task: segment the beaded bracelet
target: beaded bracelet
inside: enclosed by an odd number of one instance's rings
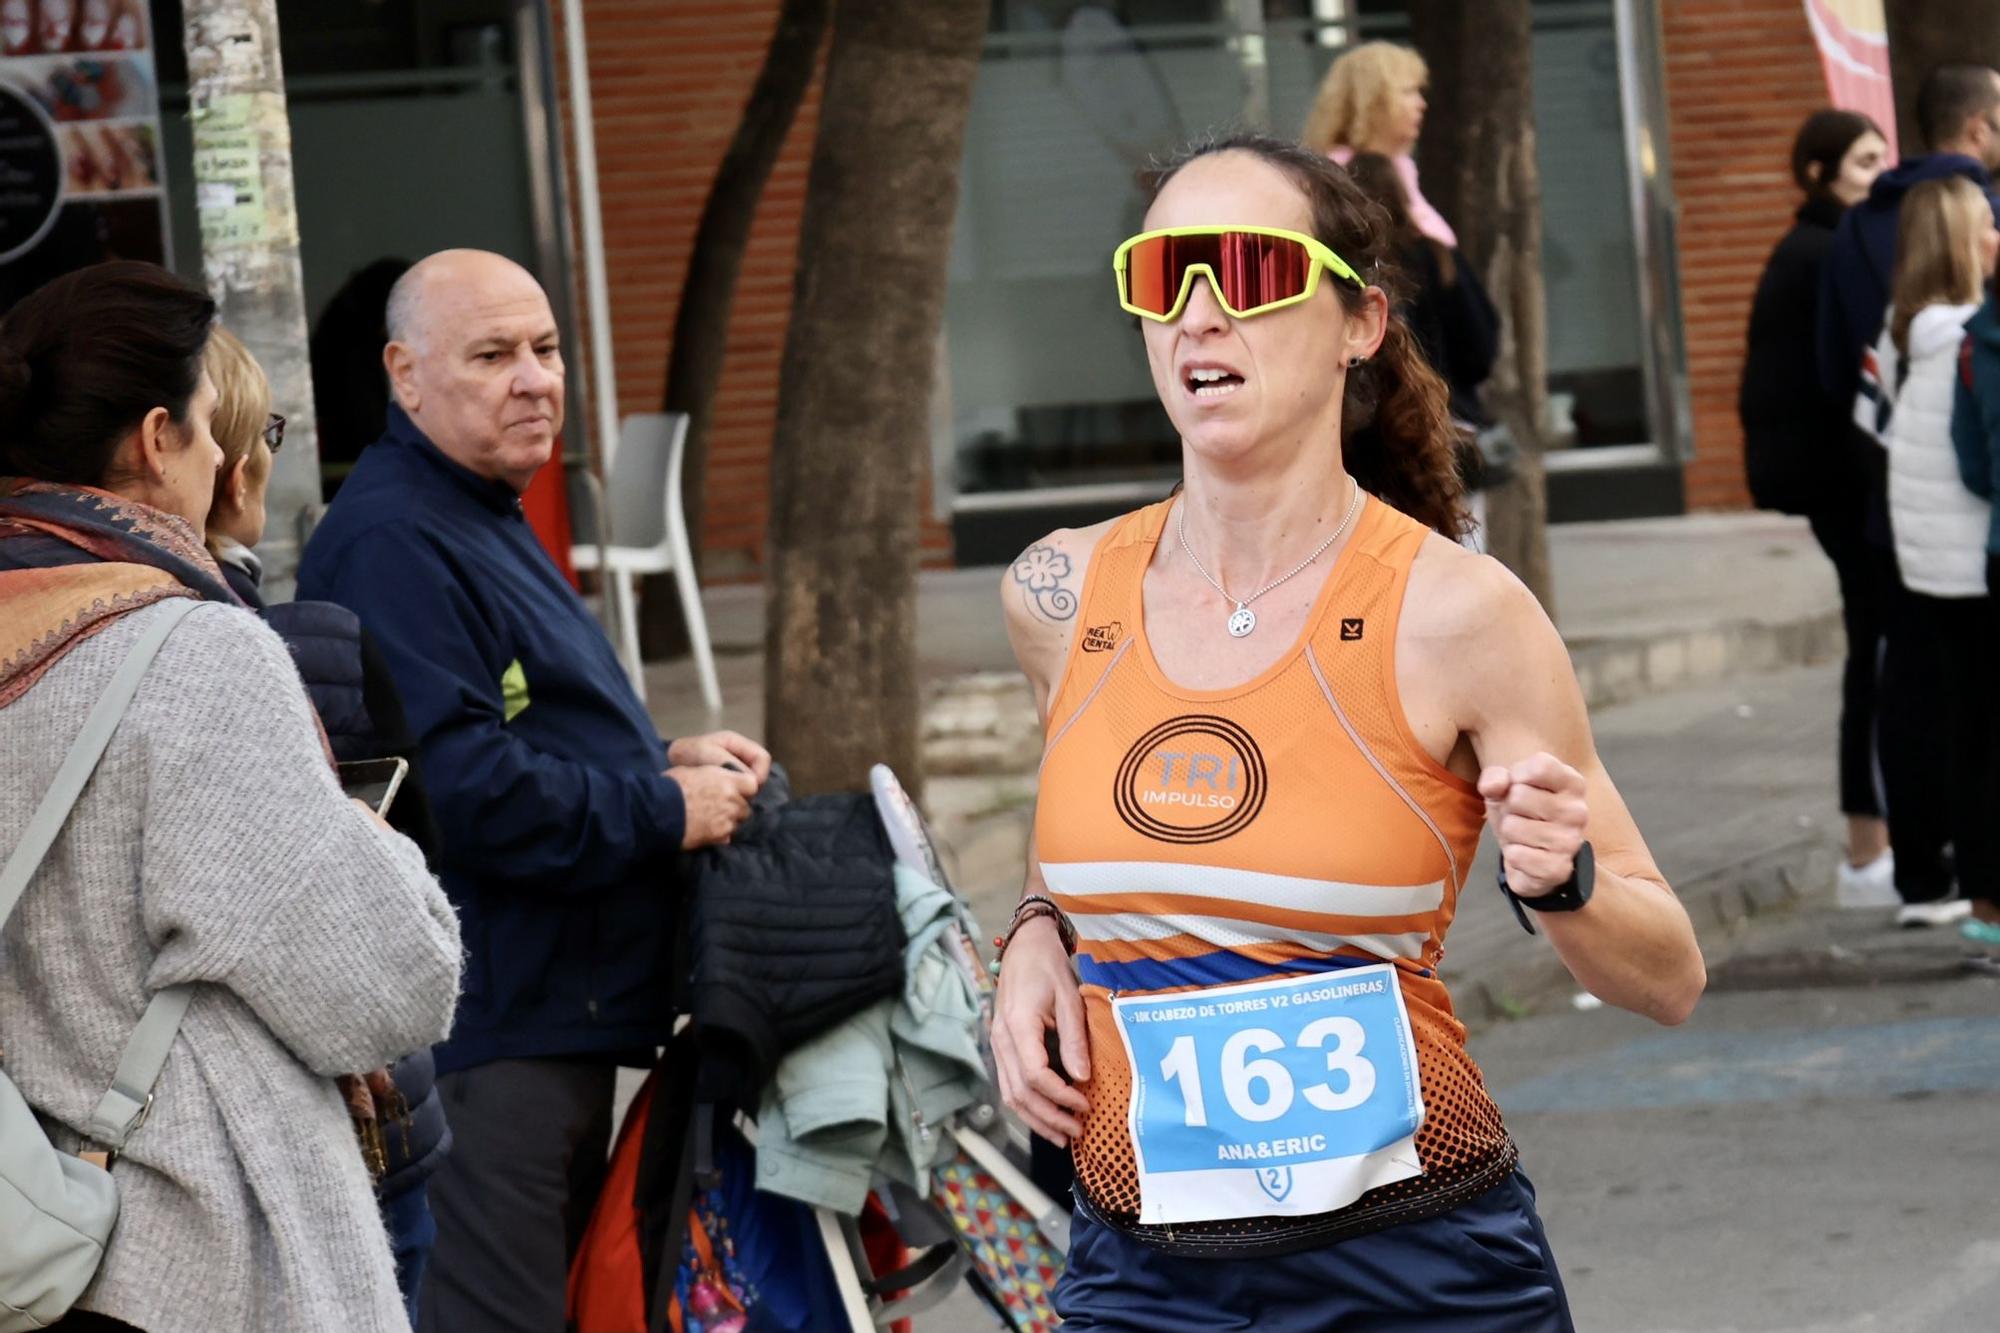
[[[995,956],[989,967],[991,974],[998,977],[1002,959],[1014,936],[1027,921],[1044,917],[1052,919],[1056,924],[1060,940],[1069,956],[1074,956],[1077,946],[1077,935],[1074,927],[1067,916],[1053,900],[1042,894],[1029,894],[1019,900],[1005,932],[994,937]]]

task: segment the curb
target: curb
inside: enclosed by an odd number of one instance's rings
[[[1731,958],[1732,946],[1756,920],[1790,914],[1827,897],[1839,855],[1836,847],[1821,836],[1807,836],[1778,845],[1754,857],[1675,882],[1676,893],[1691,917],[1704,957],[1710,961],[1710,990],[1768,988],[1755,980],[1758,970],[1775,974],[1777,969],[1751,966],[1753,960]],[[1461,1020],[1474,1030],[1539,1011],[1558,995],[1577,991],[1577,983],[1553,954],[1542,950],[1533,957],[1487,970],[1484,976],[1461,972],[1452,982]],[[1815,984],[1808,979],[1788,984]],[[1931,968],[1924,977],[1941,974]]]
[[[1844,627],[1838,608],[1788,621],[1744,620],[1647,636],[1579,636],[1568,639],[1571,658],[1587,707],[1594,709],[1739,675],[1761,673],[1833,660],[1844,651]]]

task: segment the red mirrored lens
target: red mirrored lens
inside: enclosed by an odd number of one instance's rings
[[[1244,314],[1304,292],[1313,262],[1304,245],[1288,238],[1244,232],[1227,232],[1219,234],[1152,237],[1133,246],[1126,255],[1127,302],[1156,315],[1169,313],[1178,297],[1186,274],[1191,267],[1206,265],[1220,283],[1223,299],[1229,307]]]

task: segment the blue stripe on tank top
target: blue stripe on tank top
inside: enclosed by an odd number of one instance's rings
[[[1099,962],[1080,952],[1075,959],[1082,982],[1117,991],[1147,991],[1189,986],[1212,986],[1264,979],[1282,975],[1321,972],[1374,965],[1385,960],[1331,955],[1310,956],[1275,964],[1250,958],[1225,949],[1206,954],[1169,960],[1136,960],[1125,962]]]

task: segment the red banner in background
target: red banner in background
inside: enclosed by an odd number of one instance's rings
[[[522,498],[523,511],[528,523],[563,575],[574,586],[578,586],[570,555],[572,539],[562,441],[559,437],[551,458],[536,474]]]
[[[1835,107],[1867,114],[1880,126],[1888,144],[1892,163],[1897,155],[1896,119],[1883,0],[1804,0],[1806,15],[1820,53],[1831,100]]]

